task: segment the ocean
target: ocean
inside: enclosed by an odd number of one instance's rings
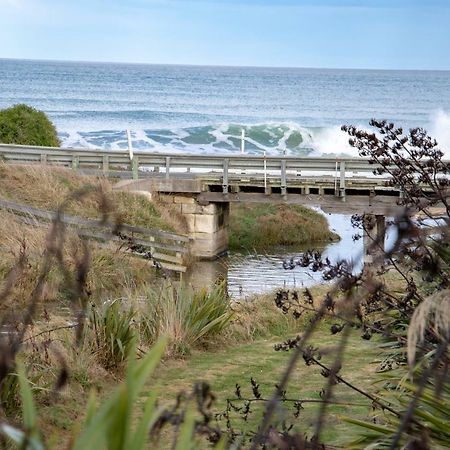
[[[46,112],[57,128],[64,147],[123,149],[127,147],[126,129],[131,129],[134,149],[202,153],[240,152],[241,130],[245,130],[245,150],[249,153],[286,154],[291,155],[356,154],[348,145],[346,136],[340,129],[341,124],[353,124],[366,128],[371,118],[385,118],[405,128],[419,126],[426,128],[450,155],[450,71],[401,71],[187,66],[11,60],[0,59],[0,109],[18,103],[26,103]]]

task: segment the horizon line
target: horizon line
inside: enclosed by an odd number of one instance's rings
[[[378,68],[356,67],[324,67],[302,66],[277,66],[255,65],[202,64],[182,63],[166,63],[144,62],[105,61],[60,59],[34,58],[0,57],[0,60],[19,61],[69,63],[81,64],[85,63],[96,64],[138,65],[157,66],[173,66],[221,68],[276,69],[295,69],[318,70],[351,70],[374,71],[410,71],[424,72],[428,71],[441,72],[449,72],[450,68],[448,69],[400,68]]]

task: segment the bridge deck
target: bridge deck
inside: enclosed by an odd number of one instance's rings
[[[401,193],[398,189],[389,185],[389,177],[372,174],[376,167],[363,158],[267,156],[244,155],[240,154],[202,155],[144,152],[135,152],[133,156],[127,151],[55,148],[22,146],[0,144],[0,158],[9,163],[30,164],[37,163],[63,166],[90,173],[100,173],[108,176],[134,178],[134,186],[128,189],[198,194],[200,200],[206,202],[252,201],[279,202],[319,205],[337,210],[396,207]],[[141,180],[148,183],[141,185]]]

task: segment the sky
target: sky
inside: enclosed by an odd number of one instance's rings
[[[206,0],[0,0],[0,58],[13,58],[177,64],[299,67],[398,69],[439,69],[450,70],[450,0]]]

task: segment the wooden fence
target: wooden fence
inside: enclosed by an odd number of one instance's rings
[[[104,223],[100,220],[88,219],[65,214],[60,215],[60,220],[64,223],[75,228],[80,236],[101,241],[111,241],[122,242],[125,249],[146,257],[155,265],[165,269],[180,272],[186,272],[185,262],[189,251],[189,237],[154,229],[140,227],[124,224],[117,225],[113,223]],[[0,198],[0,208],[8,211],[20,217],[29,224],[36,225],[43,221],[47,222],[55,220],[57,213],[6,200]]]

